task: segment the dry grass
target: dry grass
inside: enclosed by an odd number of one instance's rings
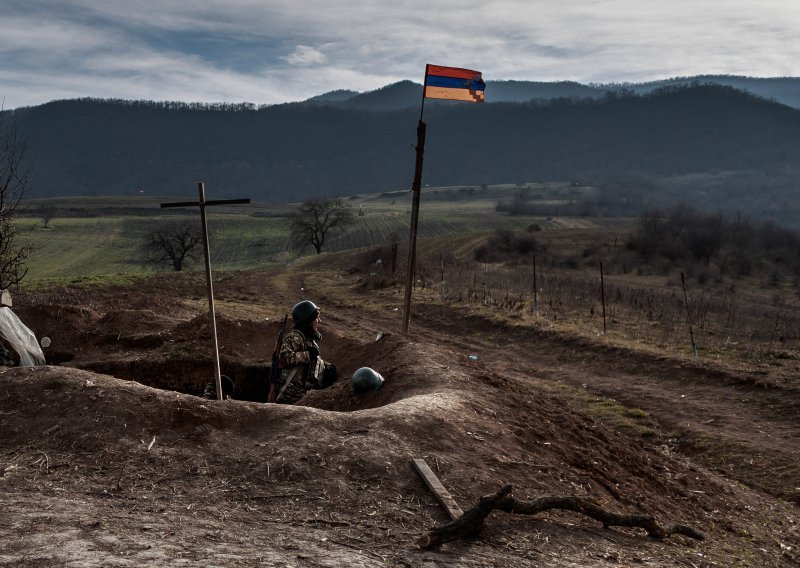
[[[470,251],[484,241],[474,235],[426,241],[419,249],[415,296],[426,301],[468,305],[493,317],[587,337],[601,337],[608,343],[694,358],[689,323],[699,357],[772,374],[790,374],[800,370],[800,302],[793,286],[765,288],[758,275],[743,280],[700,283],[687,279],[688,313],[678,268],[658,274],[651,270],[635,270],[635,256],[623,246],[627,233],[622,225],[590,229],[548,230],[535,233],[541,248],[536,253],[536,291],[534,304],[533,257],[518,257],[502,263],[480,263],[472,260]],[[362,286],[367,289],[403,286],[406,250],[400,246],[397,271],[392,277],[386,263],[373,264],[382,253],[376,250],[349,256],[350,269],[362,275]],[[605,270],[601,289],[600,262]]]

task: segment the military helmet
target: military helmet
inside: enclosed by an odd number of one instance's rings
[[[220,377],[222,388],[223,398],[226,398],[235,394],[235,385],[233,381],[229,376],[225,375],[221,375]]]
[[[352,382],[354,393],[362,394],[379,390],[384,385],[384,379],[379,373],[368,367],[362,367],[355,371],[352,377]]]
[[[319,316],[320,311],[318,307],[314,302],[307,300],[303,300],[295,305],[292,309],[291,313],[294,324],[299,325],[309,323]]]

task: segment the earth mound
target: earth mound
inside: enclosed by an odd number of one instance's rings
[[[258,563],[280,566],[605,566],[611,564],[652,566],[788,566],[796,564],[799,520],[792,505],[708,471],[665,445],[654,444],[609,426],[554,390],[510,372],[499,362],[471,362],[460,350],[426,328],[408,337],[385,332],[385,319],[368,323],[347,306],[328,308],[323,355],[338,364],[342,378],[330,389],[309,392],[296,406],[267,404],[253,400],[211,401],[194,396],[208,374],[207,325],[191,291],[167,287],[171,300],[158,315],[135,317],[132,294],[160,295],[161,285],[129,292],[124,309],[95,297],[92,308],[71,319],[63,344],[74,355],[68,366],[3,369],[0,374],[0,504],[7,513],[0,521],[0,562],[12,565],[250,565]],[[408,463],[423,458],[464,510],[508,483],[519,500],[548,495],[584,495],[612,512],[652,514],[660,523],[682,522],[707,534],[702,543],[679,536],[653,541],[642,529],[608,528],[583,515],[555,511],[531,517],[493,513],[478,540],[457,540],[430,552],[415,547],[416,538],[449,519]],[[280,324],[275,305],[249,317],[237,317],[234,305],[218,319],[224,365],[230,365],[238,384],[261,381]],[[347,375],[367,362],[387,379],[383,389],[360,397],[350,390]],[[96,341],[119,332],[134,336],[142,330],[164,338],[160,345]],[[51,308],[26,307],[37,333],[52,323]],[[283,306],[292,304],[290,296],[277,299]]]

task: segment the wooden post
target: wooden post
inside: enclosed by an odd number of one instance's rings
[[[696,359],[698,356],[698,354],[692,327],[691,316],[689,305],[689,301],[685,281],[684,273],[681,271],[681,279],[685,301],[687,313],[687,318],[689,330],[691,344],[694,356]]]
[[[484,266],[483,289],[483,302],[482,300],[483,305],[487,305],[488,289],[488,265],[486,261],[484,261]]]
[[[412,185],[412,214],[410,227],[409,250],[407,262],[407,268],[404,301],[402,329],[402,334],[408,334],[411,304],[411,293],[414,282],[416,259],[416,245],[421,187],[422,167],[423,167],[426,126],[425,122],[420,118],[417,130],[416,158],[414,179]]]
[[[214,371],[217,399],[222,400],[223,396],[222,391],[218,344],[215,314],[212,277],[210,261],[210,252],[205,207],[209,205],[236,204],[249,204],[251,199],[214,200],[205,201],[204,182],[198,182],[199,201],[193,202],[162,203],[160,208],[168,208],[194,206],[199,206],[200,210],[204,250],[205,265],[210,324],[212,338],[214,362]]]
[[[413,459],[412,464],[427,486],[435,496],[452,520],[456,520],[463,515],[463,511],[452,496],[449,493],[429,467],[424,459]]]
[[[444,264],[443,251],[440,251],[440,259],[441,281],[441,301],[444,302],[445,300],[445,281]]]
[[[602,312],[603,318],[603,333],[605,334],[607,330],[606,321],[605,297],[604,290],[604,281],[603,266],[601,261],[600,264],[601,291]]]
[[[217,400],[222,400],[223,396],[222,390],[219,357],[218,340],[215,316],[215,307],[213,291],[213,284],[210,260],[210,250],[207,227],[207,221],[205,209],[205,204],[204,183],[199,181],[198,188],[201,220],[204,250],[204,254],[206,277],[208,304],[209,302],[209,316],[214,358],[214,372],[217,396]]]
[[[538,318],[539,314],[538,297],[537,275],[536,270],[536,256],[534,255],[532,256],[533,276],[533,315]]]

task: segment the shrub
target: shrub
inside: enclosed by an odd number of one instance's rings
[[[474,260],[481,262],[495,262],[509,260],[516,256],[525,255],[529,255],[537,251],[538,245],[533,234],[517,234],[512,231],[503,229],[498,229],[487,238],[487,243],[476,248],[473,253]]]

